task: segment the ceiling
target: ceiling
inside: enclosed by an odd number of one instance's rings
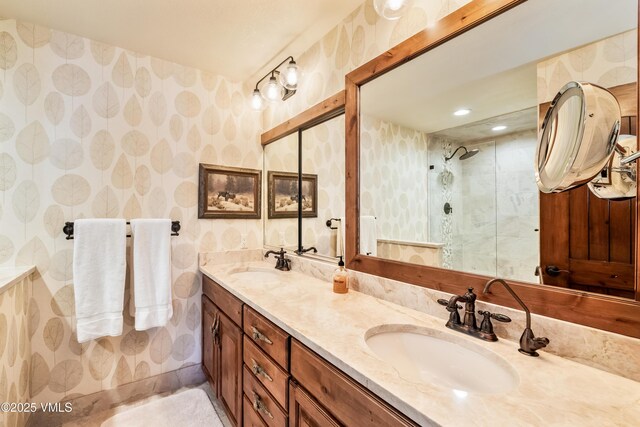
[[[227,77],[233,81],[245,81],[267,65],[275,65],[288,56],[302,53],[323,36],[361,4],[364,0],[235,0],[1,0],[0,5],[0,16],[26,21],[185,65],[209,71]]]
[[[510,134],[525,131],[537,130],[538,111],[536,107],[532,107],[522,110],[512,112],[467,124],[442,130],[431,134],[432,135],[447,138],[457,142],[468,144],[476,141],[485,140],[498,137],[505,134]],[[496,126],[506,126],[506,129],[498,131],[492,130]]]
[[[527,2],[377,78],[361,87],[361,104],[363,113],[397,124],[431,133],[472,123],[537,106],[537,86],[536,65],[539,61],[593,42],[637,27],[637,0],[596,1],[572,0],[538,0]],[[471,114],[460,117],[451,114],[462,107],[472,109]]]

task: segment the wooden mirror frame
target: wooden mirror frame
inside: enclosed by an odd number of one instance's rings
[[[359,176],[360,146],[360,86],[463,33],[528,0],[474,0],[441,20],[433,27],[418,33],[346,75],[345,79],[346,167],[346,230],[345,249],[348,268],[358,271],[454,294],[463,294],[469,286],[481,291],[489,277],[470,273],[395,261],[359,254],[360,181]],[[638,268],[640,249],[636,225],[635,236],[636,257],[635,270],[635,300],[620,298],[549,286],[513,281],[508,282],[534,313],[640,339],[640,276]],[[521,308],[503,288],[494,288],[490,294],[479,294],[480,300],[517,309]],[[636,197],[636,224],[640,221],[638,201],[640,197]]]

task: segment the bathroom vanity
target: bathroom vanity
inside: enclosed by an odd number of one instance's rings
[[[640,417],[640,383],[567,360],[542,351],[537,359],[518,353],[518,344],[510,341],[485,342],[447,330],[444,320],[354,291],[342,296],[332,293],[330,283],[295,271],[279,272],[259,254],[253,261],[218,264],[203,262],[200,267],[203,277],[203,365],[210,382],[234,425],[278,426],[321,425],[400,425],[486,425],[500,423],[511,425],[633,425]],[[470,368],[456,379],[449,373],[419,373],[420,355],[415,348],[425,348],[446,358],[462,355],[468,358]],[[479,358],[490,362],[499,375],[488,375],[484,368],[472,368]],[[393,338],[393,333],[405,333],[418,340],[405,347]],[[418,347],[430,339],[440,342],[439,347]],[[390,338],[381,348],[374,343],[375,337]],[[384,354],[385,347],[397,353]]]
[[[367,425],[379,425],[416,426],[414,423],[362,386],[260,314],[208,276],[203,276],[203,368],[212,388],[232,423],[237,426],[317,426],[359,425],[366,416]],[[253,273],[256,278],[262,274],[260,267],[245,269],[241,267],[237,273]],[[271,271],[267,270],[263,274],[268,277]]]

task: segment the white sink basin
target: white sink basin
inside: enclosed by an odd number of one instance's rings
[[[457,397],[466,397],[468,393],[506,393],[518,386],[519,378],[512,366],[498,355],[461,337],[431,329],[407,325],[383,325],[368,330],[365,336],[365,340],[370,349],[381,359],[394,367],[403,378],[414,382],[418,381],[452,389]]]
[[[243,267],[232,270],[229,274],[235,279],[249,282],[262,283],[271,283],[279,281],[280,279],[279,273],[273,269],[262,268],[258,267]]]

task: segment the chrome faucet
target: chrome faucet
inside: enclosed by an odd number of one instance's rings
[[[291,268],[290,263],[290,259],[286,258],[285,257],[286,252],[282,247],[280,251],[276,251],[270,250],[265,253],[264,257],[267,258],[270,254],[274,254],[277,261],[276,262],[275,268],[282,271],[289,271]]]
[[[478,327],[475,312],[475,303],[477,296],[470,287],[464,295],[455,295],[448,300],[440,298],[437,302],[442,305],[446,306],[446,310],[450,312],[449,319],[445,327],[488,341],[497,341],[498,339],[493,330],[491,319],[503,322],[511,322],[510,318],[504,315],[500,314],[491,313],[487,311],[479,311],[478,313],[483,315],[483,321],[480,327]],[[457,304],[459,302],[465,303],[465,307],[464,320],[461,322],[458,310],[463,308]]]
[[[488,293],[491,286],[495,283],[499,283],[503,285],[511,295],[519,304],[525,312],[526,316],[526,327],[520,339],[520,345],[519,352],[531,356],[535,357],[539,356],[536,350],[546,347],[549,343],[549,339],[545,337],[535,337],[535,336],[531,328],[531,318],[529,309],[511,288],[503,279],[495,278],[496,279],[489,280],[484,287],[483,294]]]

